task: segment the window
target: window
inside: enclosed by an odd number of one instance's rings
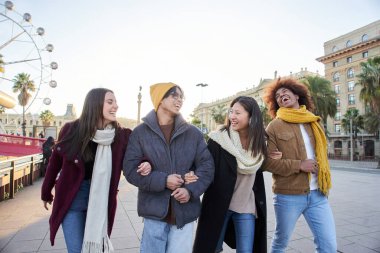
[[[353,94],[349,94],[348,97],[348,104],[350,105],[354,105],[355,103],[355,95]]]
[[[333,76],[333,81],[335,82],[339,81],[340,76],[339,72],[335,72]]]
[[[335,118],[333,118],[337,121],[341,120],[341,112],[339,111],[337,111],[336,115],[335,113]]]
[[[335,131],[336,133],[340,133],[341,131],[341,125],[339,124],[335,124]]]
[[[338,108],[340,105],[340,98],[336,98],[336,104]]]
[[[60,120],[59,122],[59,126],[62,126],[62,122]]]
[[[362,53],[362,57],[364,58],[368,58],[368,51],[366,51]]]
[[[339,94],[340,92],[340,85],[336,85],[334,86],[335,94]]]
[[[352,45],[352,41],[350,40],[349,39],[346,43],[346,47],[351,47]]]
[[[351,68],[349,68],[347,72],[347,78],[354,78],[354,70]]]
[[[338,51],[338,50],[337,46],[335,46],[332,48],[332,52],[334,52]]]
[[[30,120],[30,125],[33,125],[33,120]]]
[[[347,57],[347,63],[351,63],[352,61],[352,57],[350,56],[351,57]]]
[[[334,61],[333,63],[333,67],[337,67],[338,65],[338,61]]]
[[[353,91],[354,89],[355,83],[352,79],[352,81],[350,81],[347,83],[348,89],[348,91]]]
[[[362,37],[362,42],[368,41],[368,35],[366,34],[365,33]]]

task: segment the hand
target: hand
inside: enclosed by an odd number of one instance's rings
[[[151,164],[148,162],[144,162],[142,163],[138,166],[137,173],[140,173],[140,175],[145,176],[149,175],[152,169]]]
[[[172,192],[171,196],[172,196],[178,201],[182,204],[183,203],[187,203],[189,201],[190,197],[190,195],[187,189],[185,188],[178,188]]]
[[[181,175],[176,174],[172,174],[167,177],[166,187],[171,190],[173,190],[173,191],[181,186],[184,182],[184,181],[181,177]]]
[[[281,152],[277,150],[270,152],[268,155],[269,158],[277,160],[282,158],[282,152]]]
[[[51,205],[52,201],[43,201],[44,207],[46,210],[49,210],[48,206],[47,205],[47,204]]]
[[[196,182],[199,178],[198,176],[194,174],[194,171],[190,171],[190,172],[185,174],[184,178],[185,180],[185,184],[188,184]]]
[[[309,172],[314,174],[318,173],[319,167],[318,168],[318,163],[314,160],[310,159],[306,159],[308,160],[301,161],[300,170],[305,172]]]

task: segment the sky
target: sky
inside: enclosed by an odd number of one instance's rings
[[[54,51],[44,58],[47,62],[54,61],[58,63],[58,69],[52,72],[53,79],[57,81],[58,86],[53,89],[47,85],[45,77],[32,105],[28,110],[33,113],[48,109],[56,115],[64,115],[68,103],[74,104],[79,116],[85,96],[90,89],[100,87],[108,88],[114,91],[119,105],[118,117],[137,119],[137,98],[140,85],[142,88],[142,103],[141,116],[145,115],[153,108],[149,94],[149,86],[158,82],[173,82],[181,86],[184,90],[186,98],[182,110],[183,117],[188,118],[198,104],[202,102],[210,102],[235,94],[240,91],[257,86],[261,78],[273,78],[275,70],[282,76],[297,72],[306,67],[310,71],[324,73],[324,65],[314,59],[324,55],[323,43],[380,19],[380,0],[268,0],[264,1],[252,0],[117,0],[108,1],[88,0],[76,1],[72,0],[13,0],[15,12],[22,13],[29,12],[32,16],[33,27],[44,27],[45,31],[42,44],[53,43]],[[3,59],[19,59],[12,54],[22,53],[23,44],[14,42],[8,47],[14,50],[0,51],[1,54],[8,53]],[[0,88],[16,98],[16,94],[11,92],[11,83],[3,80],[0,84]],[[43,104],[41,99],[48,96],[52,101],[49,107]],[[0,29],[0,39],[4,40],[5,36],[4,29],[15,29],[10,26]],[[13,79],[11,68],[2,75],[9,79]],[[8,113],[22,113],[21,107],[17,106]],[[206,83],[207,87],[196,87],[197,83]]]

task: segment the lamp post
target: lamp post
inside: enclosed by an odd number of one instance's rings
[[[350,140],[351,148],[350,157],[350,161],[353,161],[353,138],[352,134],[353,136],[352,125],[352,118],[350,118]]]
[[[138,101],[137,100],[138,106],[138,111],[137,120],[137,124],[140,124],[140,118],[141,104],[141,100],[142,96],[141,94],[142,86],[139,86]]]
[[[201,87],[201,105],[203,102],[203,88],[208,86],[208,84],[200,83],[195,85],[198,87]],[[201,124],[201,132],[204,133],[203,124],[204,112],[204,108],[202,108]]]

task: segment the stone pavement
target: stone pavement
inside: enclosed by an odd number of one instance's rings
[[[363,164],[359,162],[331,161],[332,169],[332,178],[333,188],[329,198],[335,218],[338,241],[338,252],[351,253],[369,253],[380,252],[380,199],[379,194],[380,170],[376,170],[376,163]],[[50,212],[44,209],[40,200],[41,179],[34,184],[17,193],[15,199],[0,202],[0,253],[33,252],[66,252],[62,231],[58,232],[54,248],[50,246],[48,226],[48,219]],[[137,190],[122,178],[120,182],[118,206],[114,229],[111,238],[116,252],[135,253],[139,252],[139,243],[143,226],[142,218],[138,217],[136,210]],[[314,249],[312,235],[304,219],[302,217],[297,224],[287,251],[291,253],[313,253]],[[270,173],[264,173],[266,182],[268,215],[268,247],[269,247],[275,224],[271,188],[271,177]],[[224,252],[231,253],[235,251],[226,247]]]

